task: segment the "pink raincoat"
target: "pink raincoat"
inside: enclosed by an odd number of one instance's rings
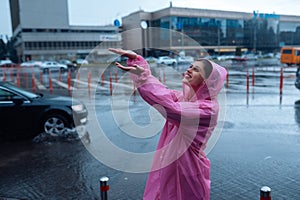
[[[127,64],[129,66],[136,64],[145,68],[145,70],[140,76],[132,75],[132,78],[136,84],[140,94],[146,102],[153,106],[166,118],[166,122],[160,137],[149,176],[147,182],[144,193],[143,200],[205,200],[210,199],[210,162],[204,153],[205,147],[217,123],[219,108],[217,100],[217,96],[223,86],[226,75],[226,70],[222,67],[211,61],[213,68],[211,74],[202,86],[198,90],[192,98],[187,99],[190,88],[187,84],[183,84],[183,91],[176,91],[168,89],[151,74],[149,65],[139,54],[136,59],[128,59]]]

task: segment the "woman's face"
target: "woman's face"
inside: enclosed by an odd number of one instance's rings
[[[193,90],[195,90],[200,87],[203,83],[205,75],[205,70],[204,63],[200,61],[195,61],[195,62],[191,64],[191,65],[187,70],[185,73],[183,80],[183,82],[188,84],[195,89]]]

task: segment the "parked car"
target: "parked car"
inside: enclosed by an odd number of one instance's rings
[[[296,74],[296,76],[295,87],[300,90],[300,67],[298,67]]]
[[[158,58],[156,62],[158,64],[172,65],[176,65],[177,64],[177,60],[173,58],[166,56],[162,56]]]
[[[25,139],[32,138],[40,133],[44,133],[52,135],[58,135],[65,134],[67,130],[80,126],[84,126],[87,122],[88,113],[85,105],[78,100],[69,97],[49,95],[37,94],[30,92],[15,86],[7,82],[0,82],[0,120],[1,124],[0,129],[0,140],[11,139]]]
[[[177,58],[177,62],[180,63],[185,64],[189,63],[193,63],[194,62],[194,58],[191,56],[180,56]]]
[[[76,59],[76,64],[79,66],[89,64],[87,60],[79,58],[80,59]]]
[[[68,68],[68,69],[72,69],[76,68],[77,65],[74,63],[73,63],[69,60],[63,59],[65,60],[60,60],[59,63],[62,64],[66,65]]]
[[[14,64],[11,60],[0,60],[0,67],[12,67]]]
[[[150,56],[151,57],[146,57],[145,60],[150,63],[153,62],[151,63],[155,63],[157,60],[157,58]]]
[[[31,61],[27,61],[20,64],[22,65],[19,66],[24,67],[40,67],[42,63],[43,62],[39,61],[29,60]]]
[[[68,70],[68,69],[67,65],[61,64],[55,61],[45,61],[47,62],[43,62],[40,66],[40,69],[44,72],[48,72],[49,70],[52,71],[60,71],[58,70],[64,71]]]

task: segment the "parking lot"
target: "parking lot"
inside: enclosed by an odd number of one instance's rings
[[[100,199],[99,184],[99,178],[103,176],[109,176],[109,199],[141,199],[147,176],[146,172],[141,173],[127,172],[120,170],[124,166],[134,166],[141,163],[130,163],[123,159],[113,161],[119,168],[114,168],[112,164],[103,158],[119,158],[98,140],[105,136],[113,144],[119,148],[129,152],[142,153],[154,151],[159,136],[159,132],[147,138],[140,138],[132,137],[124,133],[120,127],[124,127],[128,121],[122,121],[112,110],[128,112],[132,120],[138,125],[145,126],[149,125],[149,108],[135,91],[135,87],[122,72],[113,67],[104,65],[95,67],[83,67],[76,71],[65,72],[41,73],[36,69],[27,68],[20,70],[20,74],[0,71],[0,77],[32,91],[58,94],[77,98],[83,101],[89,109],[89,122],[86,128],[90,135],[90,141],[82,140],[69,140],[47,139],[36,143],[29,141],[2,144],[0,159],[0,197],[12,197],[22,199]],[[222,100],[224,114],[220,122],[223,126],[218,140],[208,154],[211,164],[211,199],[259,199],[259,189],[265,185],[271,187],[273,199],[297,199],[300,195],[299,191],[300,185],[299,175],[300,157],[300,113],[298,103],[300,99],[299,90],[294,87],[296,67],[283,67],[273,64],[273,60],[270,65],[266,64],[255,65],[251,63],[222,63],[228,70],[229,75],[224,86],[224,93],[226,98]],[[188,66],[158,66],[152,65],[153,74],[170,88],[180,89],[182,73]],[[104,136],[98,133],[100,127]]]

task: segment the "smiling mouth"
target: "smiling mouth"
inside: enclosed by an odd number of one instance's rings
[[[192,76],[191,75],[186,73],[184,77],[188,79],[192,78]]]

